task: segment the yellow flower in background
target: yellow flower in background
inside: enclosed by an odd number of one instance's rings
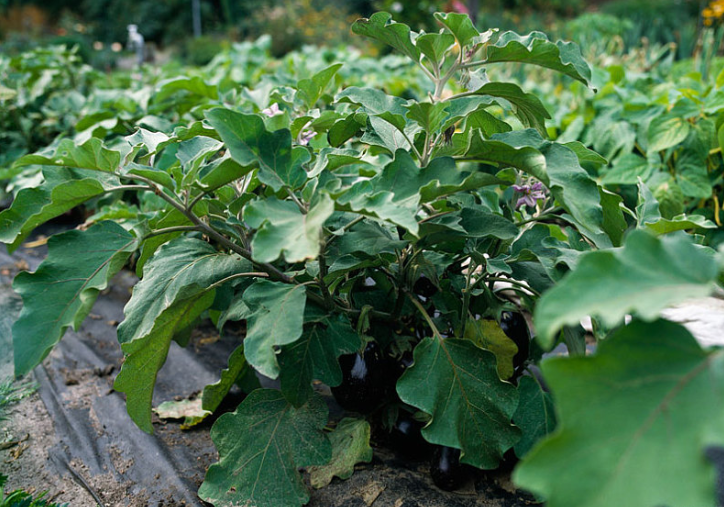
[[[724,0],[712,0],[707,7],[703,9],[701,14],[703,19],[704,26],[712,26],[716,20],[716,22],[721,21],[724,16]]]

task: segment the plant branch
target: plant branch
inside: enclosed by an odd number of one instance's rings
[[[177,232],[187,232],[200,231],[199,227],[193,226],[173,226],[175,227],[170,227],[156,230],[149,233],[144,236],[142,241],[157,236]]]

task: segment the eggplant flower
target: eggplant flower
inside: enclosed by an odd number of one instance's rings
[[[310,140],[314,138],[316,134],[317,133],[313,130],[304,130],[300,132],[300,133],[297,140],[299,145],[303,146],[307,146]]]
[[[534,207],[539,199],[543,199],[546,197],[545,190],[541,182],[537,182],[531,185],[514,185],[512,186],[515,192],[522,195],[517,201],[515,206],[516,210],[525,205]]]
[[[282,115],[283,113],[280,109],[278,103],[274,103],[269,107],[265,109],[261,110],[261,113],[269,117],[273,117],[275,116]]]

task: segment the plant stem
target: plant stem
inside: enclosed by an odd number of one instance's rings
[[[156,230],[149,233],[144,236],[142,240],[143,241],[152,237],[176,232],[190,232],[197,231],[202,232],[198,227],[194,226],[173,226],[175,227],[170,227]]]
[[[464,336],[468,314],[473,284],[471,284],[472,276],[477,267],[477,265],[472,260],[468,266],[468,271],[466,277],[466,285],[463,291],[463,303],[461,311],[461,320],[459,336]]]

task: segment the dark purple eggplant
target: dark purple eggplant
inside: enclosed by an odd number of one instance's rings
[[[444,446],[436,446],[431,463],[430,472],[432,479],[436,486],[445,491],[453,491],[463,486],[469,478],[469,471],[467,467],[460,463],[460,457],[461,451],[455,448]]]
[[[413,287],[413,291],[420,296],[425,298],[429,298],[435,295],[438,291],[438,289],[435,285],[430,279],[423,275],[421,275],[415,282]]]
[[[339,362],[343,375],[342,383],[338,386],[331,388],[332,393],[340,406],[346,410],[365,414],[373,411],[385,402],[394,391],[395,380],[395,363],[380,348],[375,342],[370,342],[366,347],[363,354],[358,353],[340,356]]]
[[[390,433],[390,446],[404,456],[414,459],[423,459],[430,455],[431,445],[422,437],[421,430],[424,425],[422,422],[416,420],[407,412],[401,410],[399,415]]]
[[[505,311],[501,313],[500,326],[506,335],[515,342],[518,350],[513,359],[514,367],[517,369],[528,359],[530,351],[530,342],[531,340],[529,330],[525,319],[521,313],[515,312]]]

